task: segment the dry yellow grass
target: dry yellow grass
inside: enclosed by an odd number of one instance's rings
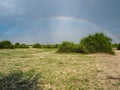
[[[85,54],[74,54],[76,53],[70,54],[60,54],[56,53],[56,50],[38,49],[16,49],[14,50],[0,50],[0,72],[5,73],[9,73],[9,71],[16,70],[21,70],[24,72],[31,70],[34,70],[36,73],[41,72],[42,76],[42,77],[39,84],[45,89],[43,90],[120,90],[120,51],[115,51],[116,53],[116,55],[111,55],[99,53],[95,54],[83,55]]]

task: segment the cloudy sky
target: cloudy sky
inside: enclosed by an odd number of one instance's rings
[[[114,42],[119,42],[120,40],[120,0],[0,0],[0,41],[3,40],[9,40],[15,43],[16,42],[27,43],[29,44],[37,42],[42,43],[59,43],[66,40],[75,42],[79,42],[81,38],[82,38],[87,35],[90,34],[98,32],[103,32],[107,35],[112,38]]]

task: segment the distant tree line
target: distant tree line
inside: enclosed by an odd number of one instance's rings
[[[8,49],[21,48],[29,48],[29,46],[25,44],[23,44],[17,43],[13,45],[10,41],[6,40],[5,41],[1,41],[0,44],[0,49]]]
[[[60,44],[42,44],[36,43],[32,45],[32,48],[49,48],[47,49],[52,48],[58,48]]]
[[[7,40],[3,40],[5,41],[1,41],[0,44],[0,49],[8,49],[21,48],[29,48],[31,46],[33,48],[49,48],[47,49],[52,48],[58,48],[59,46],[59,44],[42,44],[36,43],[32,45],[29,45],[17,43],[13,44],[9,41]]]

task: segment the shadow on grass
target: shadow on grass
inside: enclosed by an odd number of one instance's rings
[[[15,72],[11,72],[11,73],[7,75],[2,75],[4,74],[0,73],[0,90],[42,90],[42,89],[39,85],[38,87],[38,83],[40,76],[40,74],[38,74],[34,75],[29,72],[28,73],[24,73],[21,71],[13,71]]]

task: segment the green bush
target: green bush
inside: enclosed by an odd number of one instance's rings
[[[90,35],[82,39],[80,43],[82,45],[87,49],[89,53],[103,52],[105,53],[114,54],[114,51],[113,53],[111,42],[112,40],[106,36],[102,33],[97,33],[93,35]]]
[[[36,48],[41,48],[42,46],[38,43],[36,43],[31,47]]]
[[[75,46],[73,42],[68,42],[66,41],[62,43],[59,47],[58,51],[57,52],[69,53],[75,50],[74,49]]]
[[[10,41],[4,40],[6,41],[1,41],[0,44],[0,48],[3,49],[13,49],[14,48],[14,44],[13,46],[12,43]]]

